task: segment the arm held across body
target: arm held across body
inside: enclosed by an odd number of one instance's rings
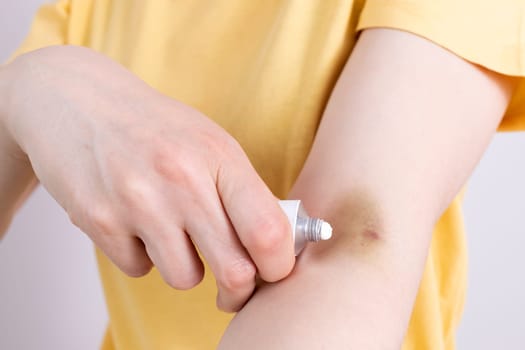
[[[514,81],[468,62],[416,35],[390,29],[370,29],[362,33],[332,93],[309,156],[289,196],[302,199],[311,214],[325,219],[334,226],[334,238],[321,244],[307,246],[289,277],[282,282],[264,285],[234,318],[222,339],[220,349],[244,348],[259,349],[397,349],[401,346],[420,281],[434,225],[465,182],[487,146],[503,115],[514,87]]]

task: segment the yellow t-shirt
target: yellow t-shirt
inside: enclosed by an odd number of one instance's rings
[[[427,38],[469,60],[501,73],[518,76],[525,76],[525,10],[522,1],[432,0],[287,0],[265,1],[228,0],[207,1],[137,0],[66,0],[40,8],[31,31],[18,53],[53,44],[70,44],[86,46],[102,53],[121,63],[156,89],[198,109],[221,125],[240,142],[258,172],[277,196],[284,198],[298,174],[308,153],[330,92],[355,42],[358,30],[373,27],[389,27],[409,31]],[[192,291],[177,291],[169,288],[161,279],[156,269],[141,279],[127,278],[99,251],[97,255],[111,320],[101,349],[213,349],[231,318],[215,308],[215,283],[211,274],[207,273],[203,282]],[[457,197],[436,226],[429,255],[403,349],[454,349],[454,332],[462,313],[466,284],[466,254],[460,202]],[[525,129],[525,84],[521,83],[501,125],[500,130]]]

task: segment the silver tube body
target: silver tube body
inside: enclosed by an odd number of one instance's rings
[[[309,222],[312,218],[309,217],[300,200],[283,200],[278,202],[285,213],[292,228],[292,234],[294,243],[294,247],[295,255],[299,255],[305,246],[309,236],[307,231]]]

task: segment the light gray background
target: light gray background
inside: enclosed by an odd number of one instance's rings
[[[38,189],[17,216],[6,237],[0,244],[0,349],[12,350],[41,349],[66,349],[89,350],[98,348],[107,320],[107,316],[92,247],[88,238],[70,224],[62,210],[44,190]],[[464,206],[468,233],[470,264],[468,297],[464,317],[458,333],[458,349],[525,349],[525,253],[524,217],[525,211],[525,133],[497,135],[471,179]],[[18,45],[27,32],[32,17],[41,0],[0,0],[0,60],[4,60]]]

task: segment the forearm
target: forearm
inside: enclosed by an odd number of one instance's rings
[[[369,177],[365,180],[357,174],[349,176],[347,182],[326,180],[331,173],[318,169],[315,176],[306,176],[309,170],[302,173],[289,197],[302,199],[310,214],[324,218],[331,223],[334,229],[334,235],[330,241],[308,245],[297,261],[297,265],[290,277],[278,283],[265,285],[257,291],[249,302],[235,317],[224,336],[220,349],[398,349],[402,341],[419,283],[434,222],[431,214],[411,216],[411,212],[424,214],[420,204],[414,202],[403,205],[395,205],[396,201],[404,204],[400,191],[384,191],[381,184]],[[363,172],[369,170],[363,165]]]
[[[512,80],[481,69],[416,36],[390,30],[375,30],[363,33],[332,94],[308,159],[290,195],[303,200],[310,214],[327,219],[334,227],[334,236],[330,242],[308,246],[298,260],[297,268],[288,279],[277,284],[264,286],[236,316],[227,330],[221,343],[222,349],[321,349],[399,349],[406,328],[423,269],[433,226],[468,177],[494,132],[510,98],[513,84]]]
[[[326,218],[333,224],[336,234],[331,241],[318,245],[309,245],[298,260],[296,268],[290,277],[276,284],[268,284],[259,289],[241,312],[236,315],[222,341],[222,349],[399,349],[409,317],[425,256],[424,249],[414,251],[413,245],[395,241],[392,237],[401,235],[396,231],[403,230],[403,234],[415,237],[429,237],[430,225],[413,222],[398,223],[391,225],[381,224],[382,219],[368,200],[355,193],[341,193],[344,202],[332,203],[331,198],[316,198],[317,202],[325,203],[324,209],[315,209],[315,214]],[[311,208],[315,203],[304,193],[295,192],[294,197],[305,198],[305,203]]]
[[[16,210],[27,196],[36,183],[35,177],[29,161],[24,153],[18,146],[11,136],[7,123],[8,123],[10,84],[11,75],[6,66],[0,66],[0,239],[5,232]]]

